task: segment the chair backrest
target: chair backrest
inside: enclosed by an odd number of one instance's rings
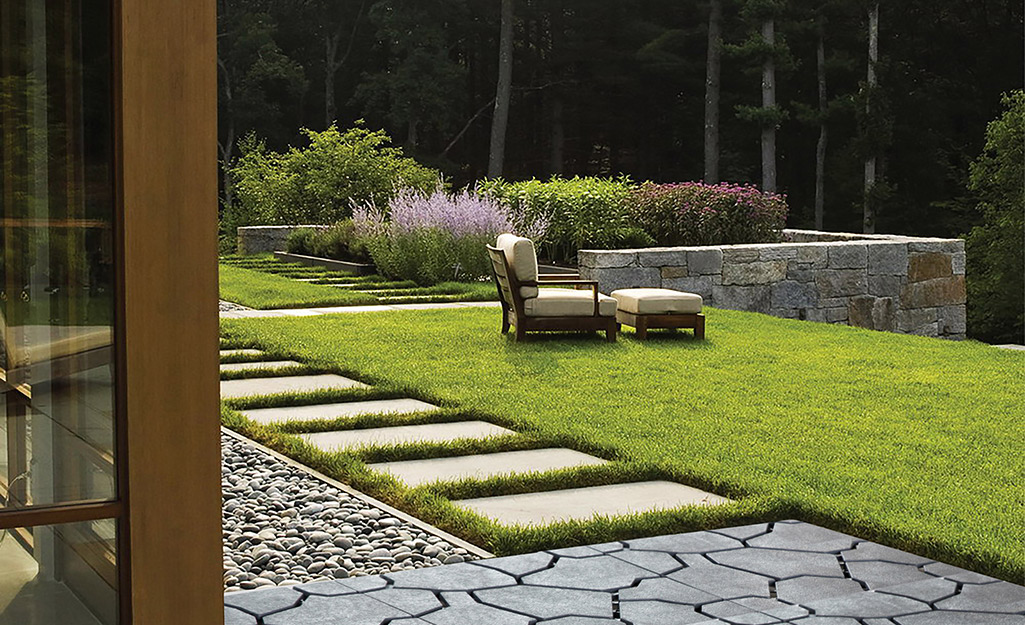
[[[487,250],[492,263],[492,273],[498,292],[499,298],[505,308],[519,312],[522,308],[522,300],[519,293],[519,284],[514,274],[511,270],[504,250],[488,245]]]
[[[517,280],[516,290],[523,299],[538,297],[538,266],[536,254],[533,242],[529,239],[510,234],[502,234],[497,238],[496,247],[504,251],[506,262],[509,269],[509,275]]]

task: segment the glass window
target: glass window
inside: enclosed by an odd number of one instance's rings
[[[117,497],[113,335],[114,287],[114,222],[111,0],[0,0],[0,528],[10,527],[3,515],[18,512],[21,527],[0,530],[0,625],[116,623],[117,613],[116,518],[54,526],[40,516],[81,504],[114,501]]]

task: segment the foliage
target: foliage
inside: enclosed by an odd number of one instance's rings
[[[496,309],[467,309],[289,319],[224,320],[221,330],[240,346],[264,348],[319,367],[333,367],[377,386],[402,389],[436,404],[465,411],[544,441],[571,439],[577,448],[597,450],[632,467],[647,466],[680,480],[736,499],[737,505],[690,508],[695,516],[659,526],[660,534],[684,531],[702,523],[738,524],[712,515],[746,512],[760,521],[799,518],[947,562],[1015,580],[1025,571],[1025,516],[1020,514],[1020,478],[1025,448],[1019,417],[1023,385],[1020,355],[970,341],[954,342],[705,308],[712,341],[693,341],[681,334],[650,335],[647,341],[631,340],[629,331],[612,346],[592,336],[560,336],[513,344],[498,332]],[[522,531],[486,526],[487,545],[501,545],[505,553],[621,539],[626,532],[655,528],[634,522],[621,525],[597,521]],[[472,497],[517,481],[468,485],[460,495]],[[465,524],[439,513],[449,532],[480,528],[480,520]],[[547,488],[566,487],[550,479]]]
[[[400,149],[389,146],[390,138],[382,131],[369,131],[359,121],[355,127],[342,131],[333,126],[322,132],[303,130],[309,146],[302,148],[291,148],[282,154],[269,150],[264,142],[251,133],[240,144],[240,159],[232,170],[238,201],[238,224],[287,225],[333,223],[351,215],[352,205],[366,202],[386,203],[399,187],[407,187],[427,191],[439,186],[439,173],[404,157]]]
[[[368,250],[356,236],[354,223],[352,219],[345,219],[327,228],[316,229],[310,228],[301,228],[292,232],[287,239],[287,250],[292,253],[309,255],[324,258],[362,263],[367,263],[371,261]]]
[[[966,238],[968,293],[968,329],[972,336],[995,342],[1021,343],[1025,337],[1025,262],[1022,241],[1025,224],[1025,137],[1025,92],[1017,91],[1004,97],[1005,113],[987,127],[985,151],[971,166],[970,189],[979,197],[978,211],[983,215],[983,224],[972,229]]]
[[[631,197],[633,219],[644,227],[659,245],[716,245],[776,242],[780,240],[788,211],[785,196],[760,192],[756,187],[725,183],[714,185],[689,182],[677,184],[663,184],[645,183],[635,190]]]
[[[466,190],[452,196],[439,189],[428,195],[412,189],[400,191],[391,201],[386,210],[369,203],[356,209],[354,215],[357,237],[364,242],[379,271],[390,278],[413,280],[424,286],[452,280],[478,280],[491,275],[491,265],[484,246],[494,241],[498,234],[514,231],[514,227],[503,208],[495,201],[478,196]]]
[[[505,205],[510,213],[518,216],[517,227],[527,230],[540,223],[546,224],[545,235],[539,238],[541,253],[551,261],[574,263],[577,250],[587,248],[611,249],[633,246],[646,238],[629,221],[628,202],[632,185],[627,177],[613,178],[576,177],[569,179],[554,177],[545,182],[535,179],[519,182],[510,182],[500,179],[485,180],[478,185],[477,192],[484,197],[492,198]]]

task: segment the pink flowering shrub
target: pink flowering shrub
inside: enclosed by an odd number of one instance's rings
[[[777,242],[781,240],[788,209],[785,197],[777,194],[763,193],[754,187],[727,183],[712,185],[696,182],[668,184],[645,183],[632,191],[632,219],[662,246],[690,246]]]
[[[378,270],[389,278],[415,281],[424,286],[449,281],[473,281],[491,276],[491,265],[485,249],[485,244],[493,244],[498,234],[517,230],[506,209],[495,200],[479,196],[467,190],[450,195],[439,189],[428,195],[413,189],[406,189],[398,192],[385,209],[371,203],[356,207],[353,213],[356,236],[367,248]],[[538,236],[543,233],[544,224],[540,223],[525,236]]]

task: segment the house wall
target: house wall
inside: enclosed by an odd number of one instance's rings
[[[581,250],[578,255],[581,278],[598,280],[601,292],[630,287],[659,287],[701,294],[707,306],[764,313],[779,317],[843,324],[871,329],[953,339],[965,339],[966,327],[965,254],[963,240],[784,230],[785,243],[720,246],[654,248],[627,250]]]

